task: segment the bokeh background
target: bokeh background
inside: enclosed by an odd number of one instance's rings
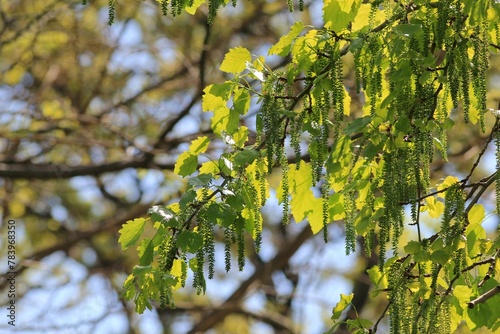
[[[331,326],[331,311],[342,293],[356,292],[355,309],[349,310],[376,321],[387,303],[384,295],[368,301],[370,286],[365,270],[377,263],[377,258],[367,258],[361,251],[345,257],[344,232],[340,221],[330,225],[328,243],[312,235],[306,222],[281,225],[281,210],[273,196],[263,210],[265,226],[261,253],[255,254],[249,246],[245,271],[224,272],[222,243],[216,256],[218,263],[215,279],[208,282],[207,294],[199,297],[189,286],[176,294],[177,309],[156,309],[140,315],[135,313],[133,304],[124,302],[119,296],[125,279],[138,260],[134,248],[123,252],[117,242],[119,229],[125,221],[144,215],[151,205],[171,203],[185,190],[184,180],[172,173],[176,159],[199,134],[210,135],[210,114],[201,112],[202,89],[207,85],[228,79],[217,69],[230,47],[243,45],[256,56],[265,55],[297,19],[307,25],[321,27],[321,1],[305,1],[305,11],[289,13],[286,1],[240,1],[237,6],[222,9],[212,25],[207,25],[207,7],[200,8],[194,15],[162,16],[158,1],[116,0],[115,24],[108,26],[108,1],[90,0],[86,5],[70,0],[0,0],[0,240],[0,333],[39,333],[321,333]],[[432,169],[435,181],[447,175],[466,176],[490,132],[482,133],[478,126],[464,125],[457,116],[456,126],[450,134],[449,162],[436,162]],[[16,222],[16,328],[7,324],[8,283],[4,274],[8,272],[7,231],[9,220]],[[492,58],[488,105],[496,110],[500,97],[499,59]],[[495,167],[494,150],[490,147],[476,173],[476,178],[491,174]],[[348,91],[353,91],[352,59],[345,58],[345,84]],[[498,217],[490,213],[484,225],[491,234],[498,228]],[[267,56],[267,63],[272,69],[282,66],[289,60]],[[361,96],[351,95],[353,115],[361,113]],[[259,110],[254,100],[250,116],[241,121],[253,130],[252,116]],[[212,145],[207,156],[216,157],[224,150],[223,144]],[[431,235],[438,221],[427,216],[425,232]],[[483,196],[488,210],[494,211],[494,194]],[[280,171],[269,177],[270,184],[277,186]],[[487,131],[494,124],[493,116],[488,116]],[[402,240],[417,232],[409,229]]]

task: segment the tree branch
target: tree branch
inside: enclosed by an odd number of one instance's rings
[[[500,285],[498,285],[496,286],[485,293],[481,295],[475,299],[471,301],[467,304],[470,309],[474,308],[476,306],[475,305],[486,302],[489,299],[500,293]]]

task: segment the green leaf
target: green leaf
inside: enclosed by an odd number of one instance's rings
[[[411,241],[405,246],[404,247],[404,251],[409,254],[414,254],[421,250],[422,248],[422,246],[420,242],[416,241]]]
[[[140,281],[142,277],[140,276],[144,276],[152,271],[152,269],[153,269],[151,265],[143,266],[136,265],[135,267],[134,265],[133,272],[132,270],[134,276],[136,276]]]
[[[188,184],[195,186],[203,186],[208,184],[212,179],[212,174],[203,174],[203,173],[193,177],[192,177],[188,180]]]
[[[187,151],[181,154],[178,159],[175,165],[174,169],[174,173],[184,177],[190,175],[196,171],[198,164],[198,159],[197,155],[193,155],[191,152]]]
[[[246,62],[251,61],[251,55],[249,51],[245,48],[241,47],[237,47],[231,49],[226,55],[219,69],[224,72],[236,74],[241,72],[246,69]]]
[[[205,112],[210,111],[214,111],[221,107],[226,107],[231,93],[233,84],[231,82],[227,82],[222,84],[213,84],[208,86],[203,90],[204,94],[202,100],[202,110]]]
[[[417,251],[413,256],[413,260],[414,258],[415,262],[425,262],[430,260],[430,256],[428,252],[425,250],[419,250],[421,251]]]
[[[229,203],[213,203],[208,207],[207,211],[207,215],[210,220],[216,221],[218,225],[225,227],[229,227],[235,220],[237,215],[233,210],[237,208],[242,209],[243,207],[243,201],[240,196],[227,196],[230,198]],[[228,204],[231,203],[232,205]]]
[[[127,221],[119,231],[120,236],[118,241],[121,245],[122,249],[126,249],[131,246],[135,244],[143,233],[146,220],[145,218],[135,218],[137,219]]]
[[[482,252],[480,240],[486,238],[486,232],[481,224],[483,222],[485,215],[485,210],[483,205],[479,204],[475,204],[471,209],[468,214],[469,224],[466,229],[465,234],[467,241],[467,251],[469,256],[474,257]]]
[[[245,150],[237,152],[233,160],[235,165],[240,167],[248,165],[252,163],[260,154],[259,152],[255,150],[249,149],[250,150]]]
[[[268,55],[278,55],[283,57],[287,56],[290,52],[292,43],[295,38],[300,34],[304,27],[302,22],[298,21],[291,27],[289,33],[281,37],[279,41],[268,50]]]
[[[172,211],[167,208],[160,206],[154,206],[149,209],[147,213],[151,218],[153,222],[159,222],[164,226],[177,227],[178,222],[175,218],[175,214]]]
[[[153,260],[153,254],[154,246],[152,240],[149,238],[144,238],[141,242],[137,249],[140,258],[139,261],[139,265],[142,266],[146,266],[150,265]]]
[[[349,23],[353,21],[358,11],[361,1],[353,0],[325,0],[323,10],[323,17],[325,24],[325,28],[338,32],[348,27]]]
[[[339,319],[342,314],[343,311],[347,309],[347,308],[350,304],[354,296],[354,294],[352,293],[348,295],[340,294],[340,300],[333,309],[332,311],[332,315],[331,319],[334,320]]]
[[[209,145],[210,141],[208,137],[204,136],[202,136],[192,141],[192,142],[189,148],[189,150],[192,154],[199,155],[200,153],[204,153],[207,149]]]
[[[474,204],[468,214],[469,224],[468,228],[469,226],[472,230],[473,229],[478,225],[480,225],[484,219],[485,215],[485,210],[483,205],[479,204]]]
[[[219,108],[215,112],[214,110],[214,115],[211,119],[211,127],[216,134],[220,134],[224,131],[232,135],[238,128],[240,118],[240,114],[236,111],[228,108],[224,106]]]
[[[247,89],[236,88],[234,89],[233,104],[233,108],[238,114],[243,115],[249,110],[251,98],[249,93]]]
[[[351,122],[349,124],[344,130],[345,134],[350,135],[357,132],[360,132],[371,122],[372,118],[371,116],[367,116],[359,118],[358,118]]]
[[[189,252],[194,253],[201,248],[201,247],[203,243],[203,237],[199,234],[194,232],[188,231],[182,231],[179,235],[176,241],[177,246],[182,250],[186,252]]]
[[[135,284],[134,286],[135,276],[132,274],[130,274],[125,281],[123,285],[124,289],[125,290],[121,293],[121,297],[128,301],[132,300],[135,297],[136,293]]]
[[[431,260],[435,263],[441,264],[443,266],[448,262],[451,254],[450,253],[443,250],[435,250],[431,255]]]
[[[411,37],[418,33],[422,32],[422,28],[420,24],[399,24],[393,28],[393,30],[397,35],[405,37]]]

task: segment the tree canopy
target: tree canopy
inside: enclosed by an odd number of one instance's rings
[[[500,97],[497,53],[500,48],[500,2],[487,0],[403,1],[216,1],[88,1],[81,4],[56,1],[40,4],[13,1],[3,5],[0,47],[2,82],[0,94],[5,101],[0,124],[3,134],[0,170],[3,186],[3,217],[19,221],[19,249],[24,258],[15,271],[25,282],[25,292],[38,289],[32,278],[42,274],[33,263],[63,270],[71,258],[80,263],[89,279],[97,271],[138,313],[154,309],[164,331],[198,333],[217,327],[221,332],[241,332],[236,323],[253,332],[257,323],[278,332],[377,333],[447,333],[475,331],[496,332],[500,327],[500,278],[498,218],[500,207]],[[350,266],[342,275],[352,280],[351,289],[321,309],[323,322],[313,329],[294,312],[306,310],[299,295],[316,283],[325,290],[339,274],[334,271],[341,241]],[[211,280],[236,286],[220,302]],[[247,274],[235,283],[224,278],[239,270]],[[183,314],[189,314],[188,329],[178,327]],[[131,306],[121,305],[133,329]],[[307,255],[293,263],[301,250]],[[307,265],[321,258],[317,268]],[[334,249],[327,257],[316,255]],[[252,295],[261,300],[246,303]]]

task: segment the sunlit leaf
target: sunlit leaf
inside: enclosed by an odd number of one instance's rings
[[[340,294],[340,300],[333,309],[332,311],[332,315],[331,319],[334,320],[339,319],[342,314],[344,310],[346,310],[349,306],[354,296],[354,294],[352,293],[348,295]]]
[[[242,47],[235,47],[230,50],[226,55],[220,67],[220,70],[226,72],[236,74],[241,72],[245,70],[246,66],[246,62],[251,61],[251,54],[246,48]]]
[[[118,240],[123,250],[135,244],[143,233],[146,220],[145,218],[135,218],[137,219],[127,221],[119,231],[120,236]]]
[[[304,27],[302,22],[298,21],[291,27],[289,33],[281,37],[279,41],[268,50],[268,55],[275,55],[284,56],[288,55],[291,49],[292,42],[302,31]]]
[[[325,24],[325,28],[333,30],[339,32],[347,27],[350,22],[355,18],[361,3],[360,1],[352,0],[341,1],[337,0],[325,0],[323,10],[323,17]]]

